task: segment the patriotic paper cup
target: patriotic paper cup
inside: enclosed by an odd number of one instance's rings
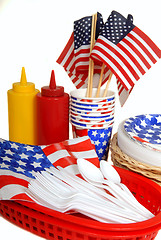
[[[93,102],[92,103],[88,102],[82,102],[71,99],[70,102],[71,103],[72,103],[78,106],[87,107],[98,107],[96,108],[100,107],[103,108],[101,107],[106,107],[110,106],[115,103],[115,97],[113,100],[108,102],[102,103],[97,103],[97,104]]]
[[[113,107],[115,105],[115,101],[113,101],[107,104],[98,104],[100,105],[96,104],[82,104],[77,102],[71,101],[70,104],[72,106],[81,108],[85,108],[88,109],[86,108],[91,109],[101,109]]]
[[[115,108],[114,108],[109,111],[100,111],[102,112],[98,111],[94,112],[84,111],[80,111],[73,108],[70,109],[70,114],[72,113],[73,115],[73,113],[78,115],[78,114],[82,116],[85,116],[89,118],[98,117],[98,118],[103,117],[109,116],[109,114],[114,114],[114,112]]]
[[[112,112],[107,115],[103,115],[99,116],[95,115],[93,116],[89,116],[85,114],[83,115],[78,114],[80,113],[75,113],[74,111],[70,111],[70,116],[72,116],[79,119],[90,120],[100,120],[98,121],[108,119],[114,116],[114,112]]]
[[[86,106],[88,107],[78,106],[73,103],[71,103],[71,108],[76,109],[74,110],[87,111],[91,111],[89,112],[93,111],[91,112],[100,111],[107,111],[105,112],[109,111],[115,107],[115,104],[113,104],[107,107],[90,107]]]
[[[92,92],[92,96],[91,98],[87,98],[86,95],[87,89],[77,89],[73,91],[70,92],[71,97],[74,101],[75,100],[82,102],[90,102],[99,103],[108,102],[114,100],[115,96],[115,93],[112,91],[108,91],[106,97],[102,97],[96,98],[95,95],[96,97],[97,88],[93,88]],[[105,89],[101,89],[100,94],[100,96],[103,96],[104,90]]]
[[[114,121],[115,120],[112,120],[108,122],[103,122],[101,121],[97,123],[90,123],[88,122],[84,123],[74,120],[70,119],[71,123],[76,126],[82,127],[85,128],[83,127],[88,128],[92,128],[90,129],[95,128],[93,129],[98,128],[98,129],[101,128],[105,128],[109,126],[109,125],[113,125]]]
[[[104,124],[105,122],[105,124],[113,120],[114,120],[114,116],[106,119],[97,119],[95,120],[91,119],[93,120],[85,119],[77,117],[71,115],[71,120],[75,121],[79,123],[79,122],[82,123],[96,124],[103,123]]]
[[[95,146],[96,152],[98,156],[99,160],[106,160],[108,155],[109,146],[110,138],[111,140],[112,129],[112,125],[105,128],[99,129],[98,128],[94,129],[87,129],[78,127],[73,125],[72,127],[73,135],[74,138],[79,137],[85,136],[89,136],[91,140],[91,141]]]

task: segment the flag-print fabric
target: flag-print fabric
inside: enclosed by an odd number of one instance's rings
[[[72,128],[74,136],[77,137],[89,136],[91,141],[91,143],[95,145],[96,152],[99,159],[99,161],[104,160],[106,160],[108,155],[109,147],[109,143],[111,138],[112,130],[113,127],[112,124],[107,127],[108,128],[96,129],[80,129],[73,125]]]
[[[93,16],[88,16],[74,22],[74,50],[75,62],[75,66],[76,72],[81,71],[88,71],[89,65],[90,47],[91,37],[92,17]],[[95,39],[97,39],[97,38],[99,34],[102,29],[103,25],[103,21],[102,16],[100,13],[97,13],[96,33]],[[97,70],[97,69],[98,68],[94,69]],[[99,67],[101,66],[96,66]]]
[[[43,152],[41,147],[35,146],[31,146],[23,144],[7,141],[0,138],[0,199],[4,199],[6,200],[10,199],[14,200],[15,199],[19,199],[28,200],[28,196],[25,193],[27,188],[30,181],[35,178],[36,171],[44,171],[45,167],[49,167],[52,165]]]
[[[88,16],[90,17],[86,17],[74,22],[74,29],[65,47],[57,60],[57,63],[61,65],[67,73],[69,77],[73,83],[76,87],[77,88],[87,88],[89,62],[90,50],[91,30],[92,16]],[[103,27],[103,21],[101,13],[97,13],[96,35],[96,40]],[[111,71],[106,67],[105,66],[103,78],[102,85],[107,81]],[[101,72],[102,63],[99,62],[94,65],[94,73],[96,74]],[[93,87],[97,87],[98,85],[98,80],[94,80]]]
[[[137,27],[133,23],[133,17],[129,14],[127,19],[119,13],[113,10],[104,26],[96,42],[91,55],[92,59],[102,62],[113,72],[117,79],[117,83],[118,87],[119,95],[122,95],[122,106],[135,84],[140,78],[143,75],[150,69],[152,65],[156,63],[161,56],[161,51],[151,39],[143,32]]]
[[[93,163],[98,167],[99,161],[94,146],[91,142],[89,136],[79,138],[65,141],[60,143],[52,144],[48,146],[33,146],[4,140],[0,138],[0,200],[20,200],[33,201],[26,193],[29,184],[31,180],[35,179],[37,172],[41,172],[48,168],[55,166],[55,167],[60,166],[64,168],[67,168],[72,171],[75,167],[77,158],[82,157]],[[79,174],[76,171],[75,174]]]

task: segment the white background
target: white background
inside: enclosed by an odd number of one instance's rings
[[[12,83],[20,80],[21,68],[25,67],[28,81],[35,83],[36,88],[40,89],[43,85],[48,85],[50,77],[51,69],[55,70],[57,85],[63,85],[68,93],[75,88],[62,67],[57,64],[56,60],[61,52],[70,36],[73,29],[73,21],[86,16],[91,15],[98,11],[102,14],[105,22],[112,10],[115,10],[126,16],[130,13],[134,18],[134,24],[142,30],[161,48],[160,8],[160,0],[137,0],[133,1],[125,0],[115,0],[111,1],[107,0],[92,1],[84,0],[79,1],[69,0],[60,1],[48,0],[0,0],[0,117],[0,137],[8,140],[8,123],[7,100],[7,90],[12,87]],[[123,108],[121,108],[117,97],[116,107],[115,122],[113,133],[117,131],[118,124],[126,118],[140,114],[147,113],[161,113],[161,79],[160,74],[161,62],[159,61],[140,79]],[[0,218],[0,231],[1,239],[11,239],[35,240],[40,238],[19,228],[11,224],[2,218]],[[113,78],[110,89],[116,92],[116,87],[115,78]],[[161,231],[156,238],[156,240],[161,239]]]

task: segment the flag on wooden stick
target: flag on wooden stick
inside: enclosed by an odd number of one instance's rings
[[[57,60],[57,64],[58,62],[64,69],[76,87],[77,88],[87,88],[88,76],[89,60],[90,52],[91,30],[92,20],[92,16],[88,16],[74,22],[74,28],[70,38],[67,43],[65,47]],[[97,13],[96,34],[96,40],[98,37],[100,32],[102,31],[103,23],[102,15],[99,13]],[[94,73],[98,73],[98,75],[101,71],[101,69],[102,63],[99,62],[94,65]],[[106,67],[104,71],[103,83],[105,83],[108,79],[110,72],[108,68]],[[98,83],[98,81],[94,82],[93,87],[97,87]]]
[[[156,63],[159,58],[161,58],[161,51],[151,39],[143,32],[137,27],[133,23],[133,17],[129,14],[127,19],[119,13],[113,10],[107,21],[104,25],[101,32],[98,37],[92,52],[91,54],[91,58],[104,63],[113,73],[117,79],[118,90],[121,102],[121,105],[123,105],[134,86],[141,76],[145,74],[147,70],[151,68],[152,65]]]

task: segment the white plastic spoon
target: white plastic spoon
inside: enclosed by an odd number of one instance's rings
[[[118,184],[123,190],[137,201],[133,195],[127,187],[128,186],[125,186],[122,182],[121,184],[121,179],[118,173],[110,163],[104,160],[101,160],[100,163],[100,169],[104,177],[108,180],[110,180],[116,184]]]
[[[119,199],[124,201],[125,204],[128,203],[128,207],[132,206],[131,207],[136,210],[135,211],[144,216],[149,218],[155,216],[148,210],[138,202],[136,201],[125,192],[119,188],[116,184],[110,181],[106,180],[104,180],[104,178],[99,168],[98,169],[95,165],[84,159],[77,159],[77,163],[79,170],[82,175],[87,181],[92,183],[92,184],[105,189],[112,193],[115,197]]]
[[[112,181],[117,184],[119,184],[121,181],[121,179],[118,173],[110,164],[110,163],[104,160],[101,160],[100,163],[100,169],[105,178]]]

